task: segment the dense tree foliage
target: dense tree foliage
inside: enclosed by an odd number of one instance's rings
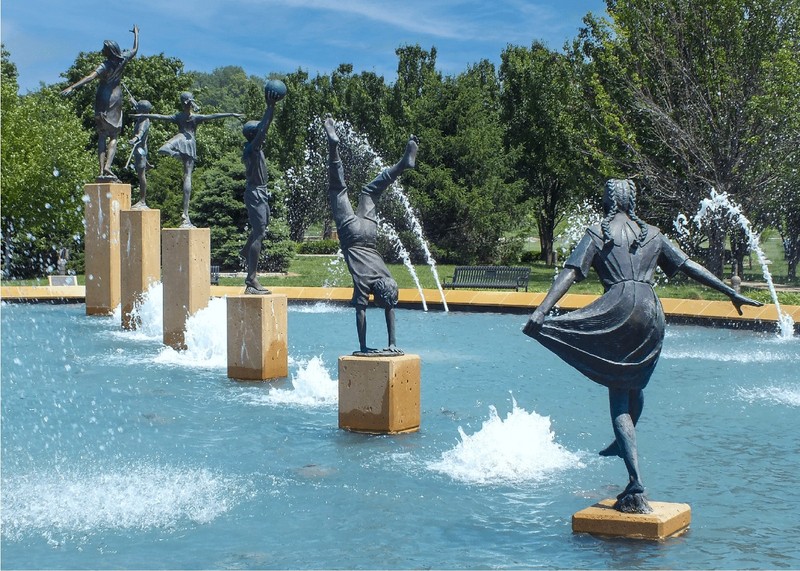
[[[583,115],[577,76],[573,71],[572,63],[566,55],[553,52],[540,43],[534,42],[530,49],[511,45],[503,52],[500,76],[503,83],[502,108],[501,119],[506,126],[505,133],[506,149],[515,159],[515,170],[524,186],[524,193],[528,206],[532,210],[539,236],[542,259],[552,265],[555,261],[554,247],[556,228],[576,202],[584,198],[588,190],[594,191],[598,184],[588,173],[587,161],[583,152],[583,141],[588,123]]]
[[[788,136],[787,123],[780,118],[781,109],[758,104],[778,77],[785,78],[785,68],[778,63],[794,39],[795,50],[800,3],[796,0],[666,0],[653,1],[608,0],[611,23],[587,16],[581,47],[592,73],[586,86],[594,100],[598,123],[608,127],[604,142],[614,141],[596,150],[607,158],[612,151],[619,169],[637,173],[655,198],[652,202],[662,222],[707,196],[711,189],[727,194],[753,212],[764,193],[775,190],[776,174],[772,161]],[[709,268],[721,276],[725,241],[731,230],[722,220],[706,225],[710,247]]]
[[[87,149],[89,136],[69,106],[51,86],[23,96],[17,94],[16,68],[9,60],[4,49],[2,60],[2,107],[0,114],[2,145],[0,156],[2,171],[2,213],[1,217],[3,276],[8,277],[28,277],[46,274],[54,268],[61,248],[68,248],[74,253],[82,250],[83,230],[83,182],[94,176],[96,158]]]
[[[261,269],[283,270],[310,227],[332,229],[326,197],[328,152],[320,124],[328,112],[343,125],[353,146],[344,145],[348,184],[355,189],[399,157],[412,132],[420,141],[417,169],[405,172],[400,183],[436,259],[446,263],[515,263],[521,259],[523,237],[538,236],[544,261],[554,263],[556,230],[586,197],[599,198],[601,182],[610,177],[636,177],[639,188],[639,213],[668,232],[678,212],[691,216],[712,188],[738,201],[758,228],[775,227],[782,235],[792,277],[800,260],[800,175],[797,168],[800,145],[800,0],[607,0],[608,20],[587,14],[583,31],[560,51],[534,41],[528,46],[506,46],[498,69],[488,60],[472,63],[463,72],[445,76],[437,68],[437,49],[408,44],[397,49],[397,74],[394,83],[344,62],[329,73],[272,70],[268,77],[249,76],[235,64],[206,73],[184,71],[182,62],[163,54],[132,60],[122,81],[135,99],[148,99],[158,114],[176,113],[180,91],[193,91],[203,113],[238,112],[256,120],[264,113],[264,79],[275,76],[285,81],[290,94],[278,104],[264,150],[269,165],[272,218]],[[96,150],[93,113],[95,86],[87,85],[67,99],[56,96],[61,84],[19,97],[14,65],[3,52],[2,187],[3,269],[7,276],[43,273],[52,262],[53,249],[81,238],[81,185],[91,180]],[[241,120],[229,119],[204,124],[198,131],[198,152],[190,214],[197,223],[212,228],[212,259],[227,269],[240,269],[239,251],[249,231],[244,203]],[[176,130],[170,122],[151,122],[148,205],[161,209],[164,226],[180,224],[181,163],[156,151]],[[706,224],[707,236],[694,235],[691,247],[710,246],[711,268],[719,274],[726,244],[740,261],[747,249],[742,236],[729,225]],[[392,192],[382,205],[382,219],[398,234],[416,262],[422,255],[408,212]],[[138,184],[133,171],[124,169],[133,121],[126,117],[115,168],[124,182]],[[82,52],[63,76],[70,84],[95,69],[102,55]],[[392,241],[382,239],[386,256],[397,255]]]

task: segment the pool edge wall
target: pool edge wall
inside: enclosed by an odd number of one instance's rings
[[[777,325],[778,315],[774,304],[766,304],[761,307],[743,306],[743,315],[739,316],[733,305],[726,301],[690,300],[674,298],[660,298],[669,323],[732,327],[743,327],[769,330]],[[444,293],[449,310],[526,314],[532,312],[544,299],[545,293],[462,290],[449,290]],[[85,303],[85,286],[1,286],[0,291],[0,301],[6,302],[51,303]],[[290,302],[310,303],[323,302],[350,304],[353,288],[294,287],[271,287],[273,293],[286,295]],[[440,311],[444,309],[440,293],[434,289],[421,290],[400,289],[399,307],[421,310],[423,297],[430,311]],[[560,301],[557,307],[564,311],[578,309],[592,302],[600,296],[584,294],[567,294]],[[210,286],[210,297],[222,297],[242,294],[244,288],[240,286]],[[782,311],[791,316],[795,323],[795,334],[800,334],[800,306],[781,305]]]

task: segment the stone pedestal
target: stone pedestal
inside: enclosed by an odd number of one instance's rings
[[[227,375],[231,378],[245,380],[264,380],[280,378],[288,376],[287,309],[287,295],[239,295],[227,297]]]
[[[120,211],[130,209],[131,186],[127,184],[115,183],[94,183],[85,185],[84,189],[85,197],[85,295],[87,315],[110,315],[121,301],[120,276],[121,267],[120,258]]]
[[[619,512],[613,509],[615,499],[606,499],[574,514],[572,520],[572,528],[575,533],[588,533],[606,536],[654,540],[661,540],[680,534],[689,528],[691,520],[691,510],[689,504],[660,502],[649,501],[654,513],[646,514],[627,514]]]
[[[178,350],[186,349],[185,332],[187,319],[199,310],[208,306],[210,295],[210,230],[206,228],[180,228],[176,229],[161,229],[162,253],[163,315],[163,343]]]
[[[388,357],[365,357],[343,356],[339,358],[338,367],[339,409],[339,427],[350,431],[372,433],[396,433],[417,431],[420,424],[420,358],[417,354]]]
[[[120,215],[121,250],[121,324],[124,329],[130,330],[137,329],[140,325],[139,320],[130,316],[136,304],[140,302],[144,294],[152,284],[160,281],[161,271],[161,247],[160,210],[123,210]]]

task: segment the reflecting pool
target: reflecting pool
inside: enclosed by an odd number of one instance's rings
[[[2,567],[7,568],[328,568],[798,568],[800,443],[798,439],[800,339],[780,340],[772,333],[668,325],[663,355],[647,390],[644,414],[637,429],[643,475],[651,500],[690,503],[694,515],[688,534],[662,543],[601,539],[571,533],[571,514],[621,490],[627,474],[621,461],[596,455],[612,439],[606,393],[520,332],[525,316],[398,310],[398,346],[422,357],[422,423],[420,433],[370,437],[337,429],[337,358],[357,348],[353,309],[329,304],[289,306],[290,378],[272,383],[240,383],[225,377],[225,300],[215,300],[189,323],[190,350],[180,354],[161,345],[158,300],[144,316],[142,331],[122,332],[118,318],[87,318],[83,305],[2,305]],[[369,310],[370,339],[384,339],[382,310]]]

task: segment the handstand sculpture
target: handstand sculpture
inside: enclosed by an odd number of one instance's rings
[[[619,455],[624,461],[629,475],[629,484],[617,498],[615,509],[630,513],[648,513],[652,511],[644,496],[644,488],[639,470],[635,426],[642,412],[644,400],[643,393],[658,360],[664,336],[665,318],[660,302],[653,289],[653,275],[657,265],[670,277],[680,271],[701,283],[728,295],[741,315],[741,305],[763,305],[739,294],[670,243],[656,227],[646,224],[635,215],[635,186],[631,180],[609,180],[606,184],[603,203],[606,216],[601,224],[590,227],[565,264],[542,303],[531,315],[523,331],[592,380],[607,387],[615,441],[599,453],[605,456]],[[544,318],[574,282],[585,279],[593,266],[606,291],[599,299],[583,308],[554,318]]]
[[[394,307],[398,304],[398,287],[377,249],[377,206],[382,194],[399,176],[405,169],[414,168],[418,144],[417,138],[412,135],[407,143],[404,155],[398,163],[384,170],[360,191],[357,210],[354,212],[347,193],[343,167],[338,150],[339,140],[333,119],[327,116],[324,123],[329,149],[329,179],[328,196],[342,251],[353,281],[354,290],[351,302],[356,311],[356,321],[360,350],[352,354],[359,356],[390,355],[403,355],[402,351],[396,348]],[[388,338],[388,347],[382,351],[368,347],[366,343],[366,311],[370,293],[374,294],[375,302],[384,307]]]
[[[241,118],[245,116],[237,113],[219,113],[204,115],[193,113],[199,110],[199,106],[195,102],[192,93],[185,92],[180,95],[182,111],[172,115],[166,115],[146,113],[142,114],[133,114],[133,118],[146,118],[171,122],[178,124],[179,132],[165,143],[159,150],[159,154],[172,156],[181,160],[183,164],[183,179],[182,183],[183,197],[182,228],[194,228],[189,217],[189,204],[192,188],[192,174],[197,157],[196,136],[197,127],[204,122],[221,118],[232,117]]]
[[[70,95],[74,90],[99,77],[95,101],[95,121],[98,138],[99,180],[118,180],[111,168],[116,153],[118,136],[122,127],[122,111],[123,101],[121,79],[126,65],[137,54],[139,30],[135,24],[131,31],[134,35],[134,43],[132,49],[123,51],[116,42],[109,40],[104,41],[102,52],[106,59],[91,73],[63,90],[61,94],[65,96]]]

